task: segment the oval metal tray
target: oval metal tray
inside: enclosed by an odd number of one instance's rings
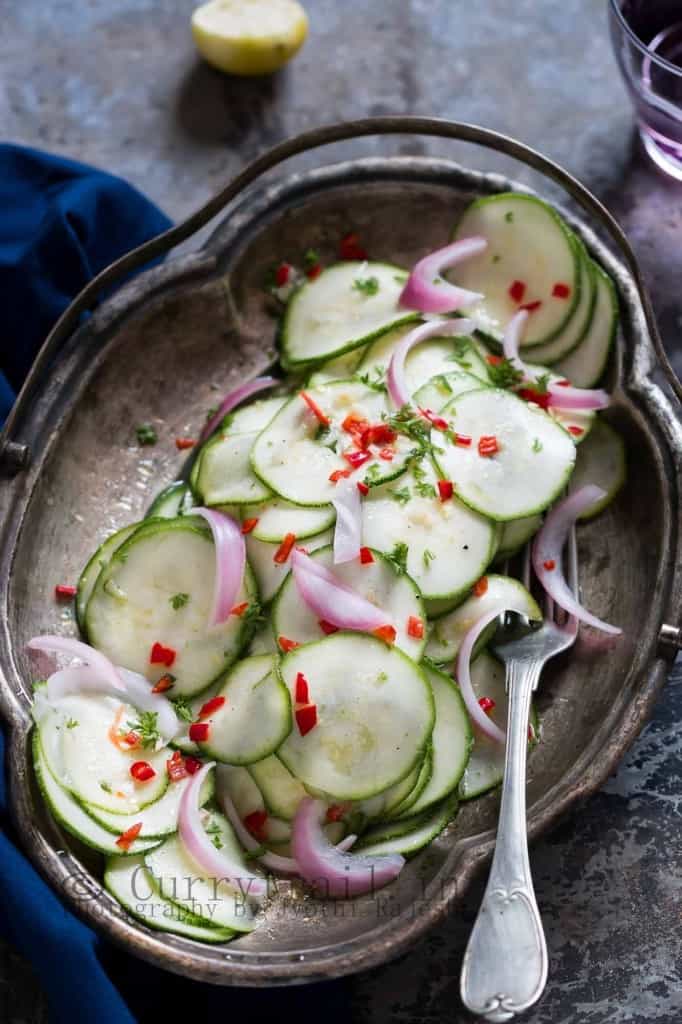
[[[312,981],[366,969],[400,953],[455,905],[492,848],[498,798],[495,792],[466,806],[442,835],[408,865],[396,883],[374,896],[334,904],[318,902],[284,882],[266,908],[266,922],[255,932],[224,947],[207,947],[146,928],[129,917],[101,887],[99,861],[58,828],[44,809],[31,774],[29,696],[35,672],[23,648],[29,636],[48,631],[76,632],[71,614],[53,603],[54,583],[75,578],[91,551],[111,530],[142,516],[155,492],[178,475],[181,465],[172,438],[197,432],[207,410],[233,382],[262,371],[273,360],[275,328],[263,288],[264,274],[275,258],[297,259],[308,246],[319,249],[323,262],[332,260],[339,238],[351,228],[358,231],[373,257],[407,264],[446,241],[457,214],[474,195],[521,187],[501,177],[466,170],[448,161],[425,158],[361,159],[297,175],[243,193],[203,250],[147,271],[113,295],[70,337],[13,419],[14,442],[27,446],[33,456],[3,484],[0,502],[0,707],[9,726],[8,756],[12,809],[28,855],[76,912],[108,937],[161,967],[217,984],[270,985]],[[651,377],[655,359],[640,296],[630,275],[586,224],[568,216],[594,256],[617,281],[622,309],[622,327],[609,374],[616,401],[607,415],[627,437],[629,481],[615,504],[598,520],[580,528],[581,579],[587,605],[625,630],[616,644],[585,629],[572,653],[545,675],[539,698],[543,740],[531,757],[528,796],[530,836],[538,836],[602,784],[644,724],[669,667],[672,651],[660,648],[661,626],[677,622],[681,588],[678,490],[682,479],[682,433],[669,403]],[[134,425],[158,420],[159,445],[141,449],[135,444]]]

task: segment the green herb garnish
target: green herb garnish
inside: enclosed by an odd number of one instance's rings
[[[154,747],[160,738],[160,736],[157,725],[158,712],[141,711],[137,722],[127,722],[128,730],[135,733],[139,736],[141,744],[143,748]]]
[[[374,276],[367,278],[357,278],[354,282],[353,289],[367,296],[372,296],[378,293],[380,287],[379,280]]]
[[[534,382],[533,389],[540,394],[546,394],[548,390],[548,386],[550,382],[550,373],[544,373],[537,377]]]
[[[104,781],[100,781],[99,784],[100,788],[105,792],[109,794],[113,793],[112,792],[111,786],[106,782]]]
[[[177,593],[169,599],[171,605],[174,610],[178,610],[186,605],[189,601],[189,594],[185,593]]]
[[[399,575],[407,572],[407,558],[409,553],[409,549],[407,544],[403,542],[397,542],[391,552],[385,556],[394,566]]]
[[[374,367],[370,374],[369,370],[363,374],[358,375],[358,379],[369,388],[378,392],[386,392],[385,373],[385,369],[381,367]]]
[[[534,453],[538,453],[543,450],[543,446],[538,437],[536,437],[533,442],[532,446],[532,450]]]
[[[138,443],[142,446],[152,445],[156,444],[158,439],[156,431],[151,424],[145,423],[146,424],[141,424],[136,427],[136,434]]]
[[[381,476],[381,470],[378,463],[373,463],[369,465],[364,478],[364,482],[369,486],[373,483],[377,483]]]
[[[426,452],[429,448],[431,425],[427,419],[419,414],[410,405],[405,405],[397,412],[391,415],[382,414],[382,419],[395,431],[409,437],[418,443],[418,450],[414,455]]]
[[[505,217],[504,218],[506,222],[511,223],[512,223],[514,219],[514,215],[512,211],[509,211],[505,213]]]
[[[181,696],[170,700],[177,717],[181,720],[187,722],[192,722],[194,718],[194,713],[189,703],[186,698]]]
[[[407,504],[410,500],[411,495],[408,487],[404,487],[399,490],[393,489],[389,492],[393,500],[397,502],[401,505]]]
[[[507,359],[501,359],[498,363],[488,364],[488,373],[491,383],[495,387],[509,389],[517,386],[523,379],[523,373],[513,365],[511,361]]]
[[[70,730],[78,726],[79,722],[73,718],[69,718],[66,723],[66,728]]]
[[[308,248],[303,255],[303,262],[304,268],[309,269],[315,266],[320,262],[319,258],[319,254],[316,249]]]
[[[422,557],[422,560],[425,568],[428,568],[431,561],[433,561],[435,557],[434,553],[428,549],[424,549]]]

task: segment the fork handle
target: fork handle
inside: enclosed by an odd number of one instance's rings
[[[527,662],[510,660],[507,664],[507,684],[509,700],[504,777],[496,845],[489,878],[481,906],[469,940],[462,967],[461,984],[462,1000],[469,1010],[492,1022],[508,1021],[535,1003],[544,989],[547,976],[547,947],[533,888],[528,853],[526,818],[526,780],[527,738],[531,696],[538,682],[542,665],[536,661]]]

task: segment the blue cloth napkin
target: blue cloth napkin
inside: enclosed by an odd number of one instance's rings
[[[39,347],[56,319],[90,278],[117,257],[171,226],[167,217],[129,184],[108,174],[56,156],[13,145],[0,145],[0,295],[2,314],[0,337],[0,424],[5,417]],[[183,1010],[192,1009],[192,1020],[220,1020],[226,1011],[249,1024],[269,1024],[277,1017],[308,1019],[312,1015],[311,990],[235,990],[203,985],[173,976],[111,947],[68,911],[15,845],[7,810],[5,778],[0,774],[0,934],[32,963],[49,1000],[52,1024],[119,1024],[176,1019]],[[324,1011],[316,998],[316,1012],[324,1012],[325,1024],[350,1021],[345,987],[331,982],[314,990],[324,996]],[[4,743],[0,732],[0,756],[4,758]]]

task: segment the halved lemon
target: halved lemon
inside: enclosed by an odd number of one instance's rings
[[[279,69],[297,53],[307,36],[308,20],[303,7],[295,0],[210,0],[194,11],[191,22],[193,37],[199,53],[206,61],[219,70],[238,75],[259,75],[273,72]]]

